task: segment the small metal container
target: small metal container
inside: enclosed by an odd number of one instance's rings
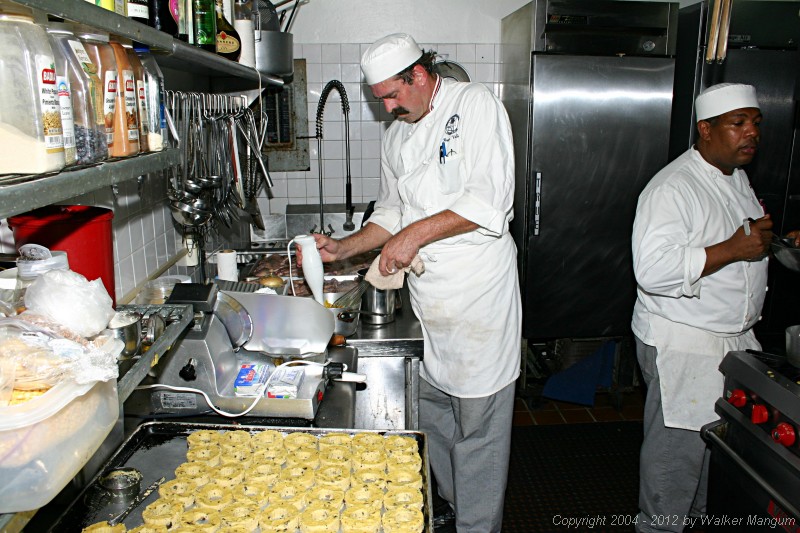
[[[142,335],[141,314],[133,311],[120,311],[113,317],[109,323],[108,328],[112,333],[114,338],[121,340],[125,344],[121,354],[122,357],[130,357],[136,354],[139,350],[142,340]]]

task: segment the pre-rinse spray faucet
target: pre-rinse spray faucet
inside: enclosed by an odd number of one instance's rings
[[[342,227],[346,231],[351,231],[355,229],[353,221],[354,207],[352,199],[352,187],[350,165],[349,122],[349,104],[345,89],[342,83],[337,80],[331,80],[325,86],[320,96],[316,114],[316,137],[318,144],[318,159],[320,207],[320,226],[324,232],[324,203],[322,159],[323,119],[325,103],[330,92],[335,88],[340,94],[342,109],[345,125],[346,189],[346,220]]]

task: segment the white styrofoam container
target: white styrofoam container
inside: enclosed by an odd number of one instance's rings
[[[73,382],[62,382],[41,396],[17,405],[0,408],[0,509],[0,513],[27,511],[40,508],[54,498],[82,468],[97,450],[119,417],[119,408],[116,379],[80,385]]]

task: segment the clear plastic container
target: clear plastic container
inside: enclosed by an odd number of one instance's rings
[[[53,53],[44,29],[34,24],[31,8],[0,0],[0,174],[32,174],[58,171],[64,167],[65,161],[61,121]]]
[[[108,34],[80,24],[73,24],[72,28],[75,35],[79,38],[92,62],[98,69],[98,76],[102,83],[102,111],[104,128],[109,155],[111,155],[111,148],[115,139],[114,118],[118,85],[116,60],[114,53],[108,42]]]
[[[68,57],[51,32],[49,24],[46,28],[50,45],[54,56],[58,99],[61,117],[63,141],[65,160],[65,166],[70,166],[76,164],[77,160],[76,151],[72,96],[69,75],[70,66]]]
[[[107,159],[108,151],[103,112],[103,85],[98,75],[99,71],[98,66],[94,63],[81,42],[75,35],[68,24],[52,22],[46,26],[53,50],[60,49],[67,61],[67,74],[71,95],[76,151],[76,163],[80,165],[95,163]]]
[[[0,513],[20,512],[40,508],[52,500],[94,455],[119,418],[119,403],[116,380],[83,384],[67,381],[58,384],[41,396],[20,404],[0,408],[0,456],[2,460],[3,481],[0,485]]]
[[[17,280],[13,300],[14,306],[18,313],[25,309],[24,298],[28,287],[41,275],[52,270],[68,270],[69,266],[67,254],[63,251],[50,251],[46,248],[35,244],[28,244],[20,247],[20,257],[16,260],[17,270]]]
[[[164,106],[165,100],[165,93],[164,76],[154,57],[150,53],[148,47],[139,43],[134,43],[134,49],[140,60],[144,71],[146,106],[148,117],[148,135],[147,143],[149,152],[156,152],[164,149],[168,140],[166,118]]]
[[[149,122],[147,110],[147,103],[145,87],[144,69],[138,56],[132,46],[123,45],[125,49],[129,62],[132,68],[134,78],[137,107],[136,107],[139,132],[139,148],[140,152],[149,152],[148,136],[149,126]]]
[[[115,135],[114,142],[110,147],[110,157],[128,157],[139,153],[139,133],[136,88],[133,70],[124,47],[118,40],[111,39],[109,43],[113,49],[118,73],[118,86],[114,117],[114,127]]]

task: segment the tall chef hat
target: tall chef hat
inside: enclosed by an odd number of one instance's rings
[[[695,103],[696,107],[697,121],[704,120],[717,116],[736,109],[747,108],[759,108],[755,88],[751,85],[727,83],[723,83],[709,87],[703,91],[698,96]]]
[[[361,67],[368,85],[373,85],[381,82],[399,73],[419,59],[423,53],[420,47],[410,35],[403,33],[398,33],[385,36],[374,43],[366,50],[361,59]]]

